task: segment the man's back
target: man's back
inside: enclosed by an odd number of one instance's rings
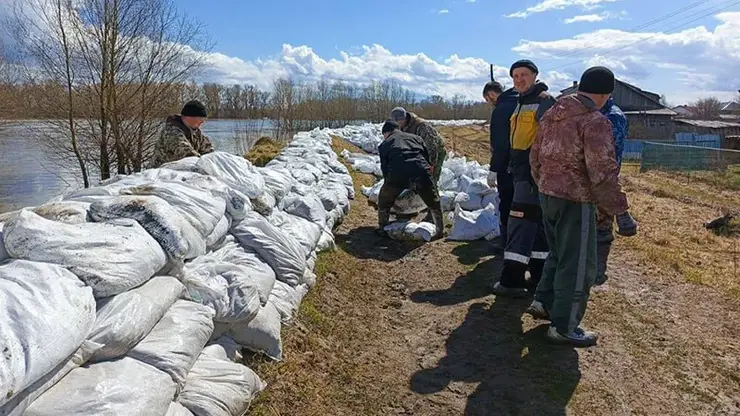
[[[429,154],[424,142],[421,137],[400,131],[396,131],[379,145],[379,152],[383,173],[386,178],[399,179],[403,179],[406,177],[418,175],[419,171],[428,170],[429,166]]]

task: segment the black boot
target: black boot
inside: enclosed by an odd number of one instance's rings
[[[607,281],[607,277],[606,272],[608,259],[612,243],[611,241],[607,242],[597,242],[597,275],[596,279],[594,283],[596,286],[603,285]]]
[[[380,236],[386,237],[388,235],[384,229],[390,222],[390,215],[389,211],[384,211],[378,210],[378,228],[375,233]]]
[[[530,278],[527,284],[527,290],[531,293],[529,294],[534,294],[541,279],[544,265],[544,260],[531,259],[529,264]]]
[[[430,210],[430,214],[432,218],[432,221],[436,229],[436,233],[433,237],[434,241],[435,240],[443,238],[444,234],[444,221],[443,214],[441,210]]]
[[[520,297],[526,297],[527,293],[525,277],[527,265],[525,264],[509,260],[505,260],[501,275],[501,279],[493,287],[493,293],[498,296],[519,298]]]

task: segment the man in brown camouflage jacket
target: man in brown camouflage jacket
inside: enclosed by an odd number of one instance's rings
[[[207,117],[206,107],[198,101],[193,100],[185,104],[180,115],[169,116],[165,122],[164,130],[155,147],[151,168],[156,168],[166,163],[175,161],[192,156],[199,156],[213,152],[213,147],[209,138],[202,133],[201,128]]]
[[[551,341],[582,347],[595,345],[598,335],[580,328],[590,291],[597,275],[596,252],[596,204],[608,214],[617,216],[618,233],[629,236],[636,233],[637,225],[628,212],[628,201],[618,182],[619,167],[617,163],[610,122],[599,111],[614,90],[614,75],[608,68],[594,67],[583,73],[578,94],[563,97],[542,117],[538,134],[530,152],[531,173],[539,188],[543,220],[550,251],[532,304],[527,312],[535,317],[550,320],[551,326],[547,334]]]

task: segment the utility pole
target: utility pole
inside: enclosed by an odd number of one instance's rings
[[[493,81],[494,81],[494,65],[492,64],[490,64],[490,80]]]

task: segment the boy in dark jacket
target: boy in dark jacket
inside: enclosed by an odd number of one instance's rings
[[[378,147],[384,182],[378,198],[378,212],[379,234],[385,235],[384,229],[390,222],[390,211],[399,195],[406,189],[415,190],[429,208],[436,231],[434,239],[442,238],[444,229],[443,218],[437,186],[432,177],[432,170],[429,160],[429,152],[421,137],[400,131],[398,123],[393,120],[389,120],[382,126],[383,141]]]
[[[531,149],[531,173],[539,188],[543,220],[550,251],[534,301],[526,313],[552,321],[547,336],[551,341],[582,347],[595,345],[598,334],[581,329],[580,324],[585,312],[590,291],[597,275],[596,248],[596,205],[609,215],[616,215],[620,234],[628,236],[637,233],[637,225],[628,212],[628,201],[618,182],[619,168],[616,158],[610,122],[599,111],[614,90],[614,75],[608,68],[594,67],[584,72],[577,95],[562,97],[542,119],[537,138]]]
[[[514,88],[503,91],[503,87],[497,82],[491,81],[485,85],[483,92],[483,98],[493,106],[490,123],[490,135],[491,153],[490,170],[488,178],[488,186],[497,188],[499,195],[500,232],[501,249],[506,246],[508,220],[513,197],[514,186],[512,177],[508,172],[510,149],[510,119],[517,105],[518,93]]]

